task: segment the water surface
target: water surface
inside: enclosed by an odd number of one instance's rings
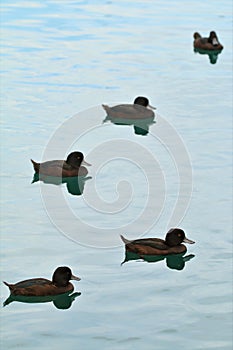
[[[101,4],[97,1],[24,1],[6,0],[1,3],[2,59],[1,67],[2,117],[1,188],[2,200],[2,258],[1,279],[12,282],[34,277],[50,277],[56,266],[67,265],[83,279],[75,285],[75,292],[81,292],[66,310],[58,309],[53,302],[41,303],[25,303],[14,301],[2,309],[2,348],[7,349],[65,349],[156,349],[232,349],[232,264],[231,163],[232,69],[232,45],[231,9],[229,2],[163,1],[107,1]],[[166,231],[175,220],[197,244],[188,247],[187,255],[196,255],[185,263],[182,270],[164,260],[153,262],[130,260],[121,266],[125,253],[119,235],[135,238],[142,236],[163,237]],[[31,184],[33,173],[30,158],[40,161],[47,154],[51,159],[62,158],[75,148],[83,151],[87,160],[93,164],[89,171],[91,178],[86,181],[80,194],[68,192],[66,183],[61,185],[38,182]],[[116,125],[110,122],[102,123],[106,116],[101,103],[112,104],[132,101],[137,95],[146,95],[157,108],[154,124],[150,125],[148,135],[136,135],[132,125]],[[208,56],[192,52],[192,34],[197,31],[206,36],[211,29],[215,29],[224,48],[215,64],[211,64]],[[172,215],[179,194],[180,182],[179,171],[183,178],[182,203],[188,203],[191,183],[192,189],[190,205],[173,220]],[[177,139],[182,139],[182,153],[189,158],[178,158]],[[1,284],[1,304],[9,295],[6,286]],[[46,147],[60,130],[60,135],[52,147]],[[73,115],[76,126],[65,129]],[[165,120],[166,126],[161,134],[161,125]],[[87,131],[79,136],[83,127]]]

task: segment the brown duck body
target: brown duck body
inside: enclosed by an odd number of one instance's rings
[[[78,280],[79,282],[80,278],[73,275],[69,267],[63,266],[65,267],[58,267],[53,274],[52,281],[44,278],[36,278],[24,280],[14,284],[10,284],[6,282],[3,283],[9,288],[12,295],[31,296],[46,296],[62,294],[68,292],[72,292],[74,289],[73,285],[68,281],[73,280]]]
[[[45,296],[62,294],[68,292],[72,292],[74,289],[73,285],[69,282],[67,286],[62,287],[58,287],[49,280],[42,278],[34,278],[36,279],[31,279],[19,282],[15,284],[10,284],[6,282],[4,282],[9,288],[12,295],[31,296]]]
[[[164,240],[157,238],[150,238],[143,240],[136,240],[130,243],[126,244],[126,249],[139,255],[161,255],[176,254],[185,253],[187,250],[186,246],[182,244],[173,247],[169,247],[165,242]]]
[[[106,112],[109,117],[113,118],[134,119],[143,119],[150,118],[154,117],[154,112],[151,110],[156,108],[149,105],[149,101],[146,97],[140,96],[139,96],[134,100],[134,104],[122,104],[111,107],[108,106],[103,104],[102,106]]]
[[[188,250],[185,245],[180,243],[184,242],[192,244],[194,242],[185,237],[185,233],[182,229],[174,228],[175,229],[170,229],[166,235],[165,240],[158,238],[148,238],[132,240],[132,241],[125,238],[125,237],[121,236],[122,241],[125,243],[126,250],[135,253],[139,255],[160,255],[177,254],[184,253]]]
[[[220,51],[223,49],[223,45],[221,45],[215,32],[213,31],[212,31],[207,39],[207,37],[201,37],[201,35],[199,33],[195,32],[194,35],[194,43],[193,41],[194,48],[202,50],[213,51]]]
[[[55,160],[47,161],[42,163],[38,163],[31,159],[35,172],[43,175],[57,177],[69,177],[82,176],[86,176],[88,172],[86,168],[83,166],[81,166],[82,163],[86,165],[90,165],[90,164],[84,161],[83,153],[79,152],[72,152],[67,158],[66,160]]]
[[[88,172],[88,171],[85,167],[81,166],[76,168],[71,165],[67,164],[67,162],[63,160],[55,160],[49,161],[42,163],[38,163],[33,160],[30,161],[32,162],[35,172],[38,173],[48,176],[61,177],[87,176]]]
[[[154,112],[151,110],[143,106],[135,104],[134,105],[130,104],[122,104],[116,106],[110,107],[106,105],[102,105],[108,116],[112,117],[113,118],[134,119],[143,119],[150,118],[154,117]]]

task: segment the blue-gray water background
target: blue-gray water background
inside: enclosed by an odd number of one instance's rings
[[[229,0],[195,1],[96,1],[58,0],[30,1],[2,0],[1,5],[1,98],[2,129],[1,134],[1,222],[1,280],[13,282],[33,277],[50,277],[56,266],[67,265],[83,280],[74,283],[76,290],[82,293],[67,310],[59,310],[52,303],[32,304],[14,302],[1,309],[1,343],[3,349],[123,349],[199,349],[224,350],[232,348],[232,213],[231,161],[232,145],[232,4]],[[188,254],[195,255],[181,271],[168,268],[165,261],[153,263],[131,261],[119,266],[124,259],[124,248],[119,238],[118,247],[105,249],[85,246],[85,239],[89,234],[88,229],[81,232],[81,244],[71,240],[52,223],[44,207],[39,182],[31,184],[33,174],[30,158],[39,161],[54,131],[72,116],[99,105],[98,113],[93,116],[93,123],[99,122],[98,131],[69,147],[81,150],[93,165],[89,172],[92,178],[85,183],[84,194],[92,182],[97,183],[99,194],[106,203],[116,200],[117,175],[133,185],[133,200],[116,215],[104,214],[92,209],[81,197],[67,194],[66,186],[42,185],[43,189],[63,189],[68,205],[89,224],[93,223],[98,230],[114,227],[122,234],[137,238],[145,232],[146,236],[163,237],[167,229],[167,223],[176,199],[178,178],[174,178],[176,167],[166,163],[169,155],[159,143],[149,136],[134,135],[133,126],[117,126],[111,123],[101,124],[106,115],[101,109],[101,103],[131,102],[138,95],[148,96],[157,109],[157,113],[175,128],[189,154],[193,170],[191,202],[179,225],[196,244],[188,247]],[[131,163],[123,159],[108,162],[95,178],[97,157],[90,156],[95,145],[118,137],[150,150],[154,158],[159,160],[167,181],[166,200],[161,216],[150,229],[146,221],[138,222],[127,232],[127,221],[133,222],[147,204],[144,197],[147,187],[146,181]],[[216,31],[224,47],[215,64],[211,64],[208,56],[193,52],[192,37],[195,30],[206,36],[211,29]],[[54,197],[54,210],[59,216],[62,209],[55,193],[51,193]],[[106,153],[118,155],[118,148],[109,142]],[[1,284],[1,304],[8,296],[7,287]],[[53,149],[55,159],[69,150]],[[150,171],[150,164],[144,164],[146,177]],[[156,123],[151,127],[152,135],[160,123]],[[73,224],[63,219],[63,224],[68,228]],[[148,208],[148,218],[154,210],[153,206]]]

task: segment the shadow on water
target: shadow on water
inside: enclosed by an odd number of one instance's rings
[[[223,50],[206,50],[194,48],[194,52],[197,53],[201,54],[202,55],[208,55],[209,57],[210,62],[211,64],[215,64],[217,62],[218,56],[222,51]]]
[[[133,260],[142,260],[150,263],[159,261],[166,260],[166,264],[168,268],[173,269],[179,270],[183,270],[185,266],[186,265],[184,264],[196,256],[192,254],[191,254],[184,256],[185,253],[180,254],[162,255],[139,255],[135,253],[126,250],[125,253],[125,258],[123,262],[120,264],[122,265],[127,262]]]
[[[81,293],[77,292],[70,294],[70,292],[62,294],[53,296],[25,296],[19,295],[19,296],[11,294],[10,295],[5,301],[2,306],[6,306],[13,302],[29,303],[33,304],[34,303],[45,303],[52,302],[56,308],[61,309],[69,309],[76,298],[77,297],[81,295]]]
[[[105,119],[104,118],[103,123],[109,121],[116,125],[129,125],[129,126],[133,125],[134,131],[135,134],[144,136],[148,134],[150,125],[152,125],[156,123],[154,120],[155,116],[148,118],[137,119],[125,118],[118,118],[107,115]]]
[[[71,195],[75,195],[78,196],[83,194],[85,184],[87,180],[92,179],[92,177],[91,176],[85,177],[86,176],[66,177],[58,177],[48,176],[41,174],[35,173],[32,182],[33,183],[40,181],[45,182],[43,183],[57,185],[66,184],[67,190]]]

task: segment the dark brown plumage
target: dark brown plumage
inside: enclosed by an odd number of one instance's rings
[[[116,118],[137,119],[143,119],[150,118],[154,117],[154,113],[152,109],[156,108],[149,105],[149,100],[145,97],[138,96],[134,101],[134,104],[122,104],[111,107],[108,106],[103,104],[102,106],[106,112],[109,117]]]
[[[170,229],[166,235],[165,240],[158,238],[148,238],[132,240],[127,239],[121,235],[121,239],[125,244],[126,249],[131,252],[141,255],[160,255],[177,254],[184,253],[188,250],[185,245],[181,244],[183,242],[192,244],[196,242],[190,240],[186,238],[183,230],[178,228],[173,228],[175,229]]]
[[[194,43],[193,41],[194,48],[203,50],[214,51],[214,50],[218,51],[223,49],[223,45],[221,45],[218,39],[217,34],[213,31],[211,31],[208,38],[206,37],[201,37],[201,35],[199,33],[195,32],[193,36],[194,38]]]
[[[47,161],[42,163],[38,163],[31,159],[35,172],[38,173],[48,176],[61,177],[66,177],[83,176],[87,175],[88,171],[87,170],[84,166],[81,166],[81,164],[89,166],[92,165],[84,161],[84,157],[82,153],[80,152],[71,152],[73,153],[69,154],[66,160],[57,160]]]
[[[53,274],[52,281],[42,278],[35,278],[22,281],[15,284],[10,284],[6,282],[2,282],[9,288],[12,295],[33,296],[45,296],[62,294],[68,292],[72,292],[74,289],[73,285],[68,281],[73,280],[78,280],[79,282],[80,278],[73,275],[69,267],[58,267]]]

